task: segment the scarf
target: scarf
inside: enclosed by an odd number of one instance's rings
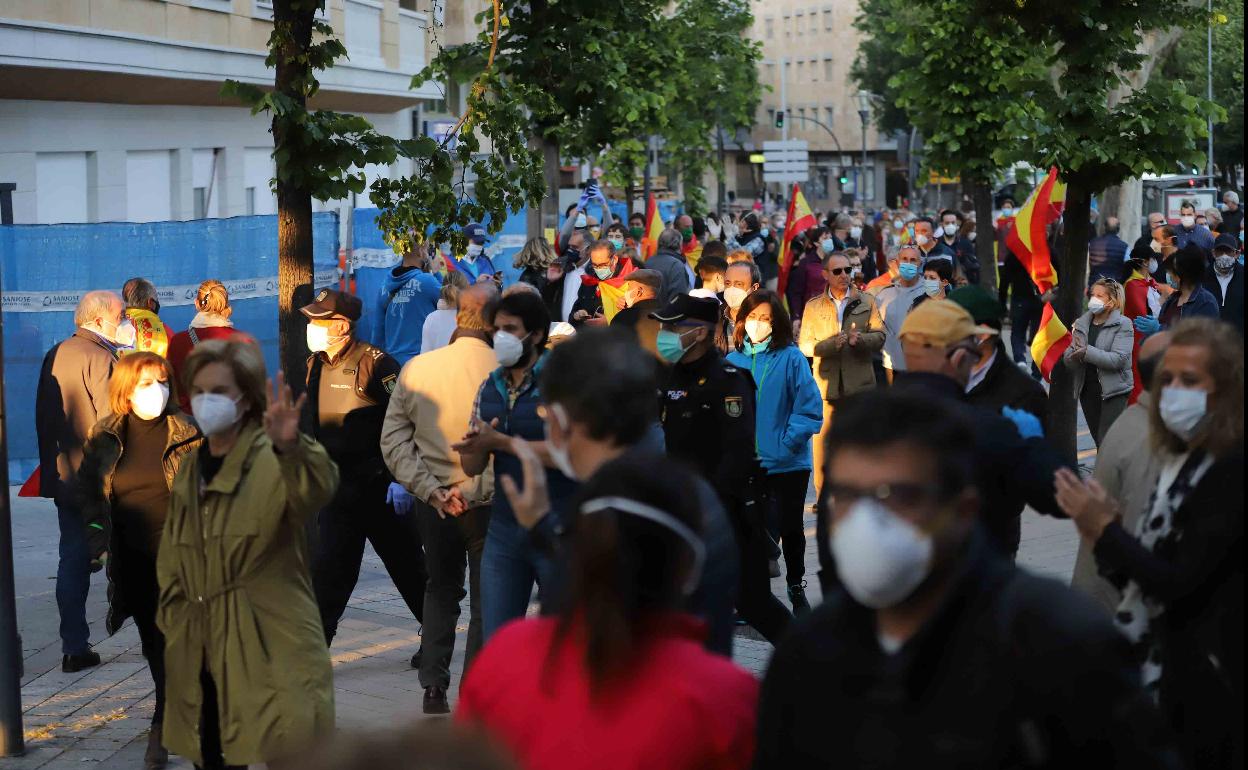
[[[1141,545],[1155,553],[1160,545],[1172,545],[1180,539],[1182,533],[1173,531],[1173,516],[1214,461],[1204,451],[1181,455],[1169,461],[1161,470],[1156,488],[1152,494],[1146,514],[1140,518],[1135,534]],[[1137,582],[1130,581],[1115,614],[1115,623],[1131,642],[1142,668],[1142,681],[1146,689],[1156,700],[1162,671],[1161,653],[1156,633],[1150,629],[1154,621],[1164,614],[1164,604],[1145,594]]]
[[[226,317],[216,314],[199,311],[193,318],[188,325],[193,328],[233,327],[233,322]]]

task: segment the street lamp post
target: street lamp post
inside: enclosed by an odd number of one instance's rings
[[[867,171],[867,127],[871,109],[871,103],[872,93],[862,90],[857,93],[858,109],[862,126],[862,156],[859,173],[856,177],[855,189],[861,204],[865,207],[866,203],[865,190],[865,178]]]

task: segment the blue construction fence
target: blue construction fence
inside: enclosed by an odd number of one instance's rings
[[[34,419],[35,394],[43,357],[51,347],[74,332],[73,311],[84,292],[97,289],[120,290],[125,281],[138,275],[149,279],[158,287],[162,320],[176,332],[185,329],[196,312],[193,303],[197,284],[208,278],[220,279],[229,289],[235,326],[259,339],[270,372],[277,366],[277,280],[278,248],[276,215],[170,222],[0,226],[0,258],[3,268],[4,380],[10,483],[20,484],[39,464]],[[338,215],[318,212],[313,218],[315,286],[338,284]]]

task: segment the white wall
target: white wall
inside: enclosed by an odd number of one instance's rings
[[[34,221],[39,224],[67,223],[88,221],[87,170],[87,154],[83,152],[54,152],[36,154],[36,203],[38,215]]]
[[[171,153],[167,149],[146,151],[131,151],[126,154],[126,217],[128,221],[137,222],[164,221],[172,219],[172,180]]]
[[[270,187],[270,181],[275,175],[274,165],[271,155],[272,147],[250,147],[245,149],[244,168],[244,186],[245,204],[251,206],[253,214],[275,214],[277,210],[276,197]]]

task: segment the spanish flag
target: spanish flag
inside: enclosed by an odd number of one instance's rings
[[[647,201],[647,208],[645,230],[642,240],[642,249],[641,256],[643,260],[650,259],[657,251],[657,243],[659,236],[663,230],[663,224],[659,216],[656,202],[652,193]]]
[[[781,298],[785,297],[788,276],[792,266],[792,256],[790,249],[792,239],[805,230],[816,225],[817,221],[801,191],[799,186],[796,182],[793,187],[785,223],[785,229],[779,247],[778,263],[779,269],[777,291]]]
[[[624,291],[622,282],[618,285],[606,282],[599,283],[600,297],[602,301],[603,315],[609,324],[614,317],[623,307],[623,303]]]
[[[1064,207],[1066,185],[1058,179],[1058,170],[1053,166],[1042,184],[1036,189],[1016,215],[1006,238],[1007,245],[1027,271],[1041,294],[1053,289],[1058,283],[1048,244],[1047,227],[1059,217]],[[1071,334],[1053,310],[1051,303],[1046,303],[1043,309],[1039,330],[1031,344],[1032,356],[1043,377],[1050,381],[1053,368],[1071,342]]]

